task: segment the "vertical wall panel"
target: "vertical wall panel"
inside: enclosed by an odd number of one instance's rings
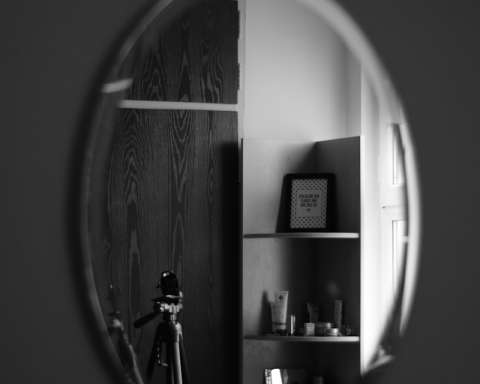
[[[237,272],[233,267],[238,256],[236,237],[238,229],[237,184],[238,163],[237,116],[232,112],[155,111],[119,110],[116,129],[108,171],[106,236],[107,252],[96,252],[95,267],[97,272],[96,281],[100,292],[106,292],[108,284],[113,283],[116,289],[115,296],[130,339],[138,354],[141,367],[145,369],[152,344],[156,321],[137,331],[132,325],[135,320],[153,309],[151,299],[161,294],[155,287],[163,270],[171,269],[178,275],[185,297],[182,317],[188,358],[192,375],[201,382],[219,383],[226,382],[236,367],[236,336],[233,331],[238,323],[237,296]],[[113,305],[107,296],[101,295],[100,299],[107,321]],[[204,358],[206,350],[211,359]]]
[[[197,112],[186,110],[154,111],[126,109],[117,111],[100,125],[100,136],[106,138],[97,144],[95,176],[92,180],[90,204],[90,235],[98,295],[106,321],[110,321],[108,314],[115,308],[119,310],[130,341],[136,350],[141,368],[144,374],[152,344],[157,320],[138,330],[133,327],[133,321],[153,310],[151,299],[161,294],[156,287],[162,270],[173,270],[179,278],[184,294],[184,310],[181,316],[191,376],[201,383],[225,383],[237,376],[237,337],[235,333],[239,319],[236,301],[238,294],[238,273],[235,269],[238,252],[238,143],[237,114],[233,112]],[[237,48],[238,28],[238,11],[236,1],[198,0],[188,2],[174,2],[151,23],[133,47],[125,61],[111,71],[118,77],[132,79],[132,84],[123,97],[129,99],[233,104],[237,102],[238,78]],[[153,379],[162,382],[164,371],[158,368]],[[109,290],[110,285],[114,286],[113,295]]]
[[[126,97],[130,99],[172,101],[184,101],[236,104],[237,100],[238,78],[238,55],[237,50],[238,28],[238,16],[237,3],[233,1],[210,1],[197,2],[196,6],[187,8],[167,23],[162,23],[162,14],[157,23],[153,23],[144,36],[135,46],[121,70],[127,76],[133,78],[133,84]]]

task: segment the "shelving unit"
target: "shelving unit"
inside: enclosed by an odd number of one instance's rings
[[[359,239],[359,233],[335,232],[283,232],[281,233],[252,233],[244,234],[242,238],[247,239],[275,238],[276,238],[283,239],[281,238],[288,239]]]
[[[284,342],[295,342],[318,343],[358,343],[361,339],[357,336],[337,336],[333,337],[325,336],[290,336],[268,335],[257,336],[255,335],[248,335],[243,338],[249,340],[265,341]]]
[[[290,142],[278,140],[244,140],[242,147],[242,203],[243,209],[242,256],[242,379],[244,384],[262,384],[264,368],[305,368],[310,375],[327,375],[326,382],[341,384],[352,382],[359,375],[360,363],[360,260],[361,256],[360,203],[360,162],[361,138],[353,138],[316,142]],[[327,172],[335,174],[335,195],[334,220],[336,227],[330,232],[286,232],[286,206],[284,176],[289,173],[318,173]],[[279,336],[271,334],[271,321],[269,304],[274,292],[280,290],[289,290],[288,314],[296,314],[299,327],[305,322],[306,302],[320,304],[321,321],[333,321],[333,299],[338,298],[345,302],[345,323],[353,328],[355,335],[332,337]],[[337,371],[337,376],[327,377]]]

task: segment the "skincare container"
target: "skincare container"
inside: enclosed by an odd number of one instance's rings
[[[328,330],[332,328],[332,323],[328,322],[319,322],[315,323],[315,335],[320,336],[324,336],[326,335]]]
[[[274,300],[271,304],[272,324],[272,332],[280,334],[287,334],[287,313],[288,295],[288,291],[279,291],[275,293]]]
[[[289,318],[290,319],[289,324],[289,335],[291,336],[295,335],[296,325],[295,326],[296,320],[296,319],[295,315],[291,314]]]
[[[305,332],[305,336],[314,336],[315,334],[315,324],[313,323],[306,323],[304,324]]]
[[[326,335],[329,336],[339,336],[340,334],[339,329],[337,328],[330,328],[329,330],[328,328]]]

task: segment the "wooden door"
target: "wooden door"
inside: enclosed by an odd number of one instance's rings
[[[133,321],[152,310],[151,299],[160,295],[156,285],[163,270],[173,270],[178,276],[184,295],[184,310],[181,316],[191,379],[193,383],[222,383],[235,381],[238,376],[238,271],[238,139],[237,112],[208,109],[206,110],[155,110],[126,108],[118,109],[114,118],[114,131],[101,182],[105,183],[101,196],[93,197],[105,216],[101,235],[92,236],[95,280],[101,304],[107,323],[115,301],[126,327],[128,336],[136,351],[144,375],[157,320],[138,330],[133,327]],[[208,1],[184,10],[165,26],[153,25],[136,45],[122,70],[134,80],[125,98],[137,100],[231,104],[237,104],[238,76],[237,54],[238,14],[236,1]],[[158,368],[153,382],[163,382],[164,371]],[[110,283],[115,287],[113,300],[107,293]]]

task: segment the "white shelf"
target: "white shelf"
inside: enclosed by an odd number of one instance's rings
[[[242,235],[246,239],[275,238],[279,238],[280,239],[284,238],[299,239],[356,239],[360,238],[359,233],[349,232],[284,232],[282,233],[249,233]]]
[[[253,335],[244,336],[246,340],[268,341],[283,342],[296,342],[319,343],[356,343],[360,341],[359,336],[291,336],[269,335],[263,335],[259,336]]]

